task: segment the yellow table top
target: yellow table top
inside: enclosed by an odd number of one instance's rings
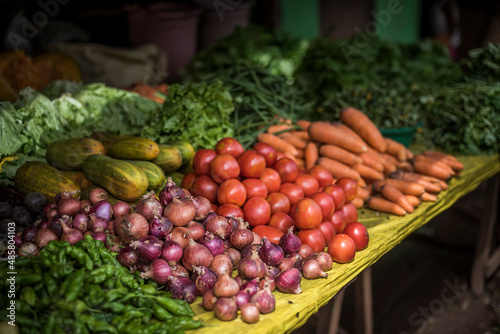
[[[500,172],[500,158],[498,154],[493,156],[459,156],[460,161],[466,166],[461,175],[449,181],[449,189],[439,194],[438,201],[433,203],[428,202],[422,204],[411,214],[402,217],[374,212],[368,209],[358,209],[359,220],[368,228],[370,239],[368,247],[364,250],[357,253],[353,262],[346,264],[334,264],[326,279],[322,278],[313,280],[302,279],[302,293],[297,295],[280,293],[277,289],[274,293],[276,300],[276,310],[272,313],[260,316],[260,321],[251,325],[244,323],[239,317],[235,320],[227,322],[220,321],[214,317],[213,312],[207,312],[199,305],[201,301],[200,297],[191,305],[198,318],[202,320],[209,326],[189,332],[198,334],[209,333],[289,333],[305,324],[308,318],[315,313],[340,291],[339,290],[351,281],[364,269],[375,263],[378,259],[404,240],[407,236],[439,214],[453,205],[457,200],[475,189],[483,182]]]

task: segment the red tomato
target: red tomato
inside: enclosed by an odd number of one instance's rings
[[[212,161],[217,155],[217,151],[210,149],[199,149],[195,154],[193,158],[193,171],[197,176],[202,175],[210,175],[210,166]]]
[[[181,188],[184,188],[188,190],[189,191],[191,191],[191,188],[193,183],[197,176],[196,175],[194,172],[188,172],[184,177],[181,183]]]
[[[335,208],[337,211],[339,209],[343,206],[345,202],[345,195],[342,189],[339,185],[333,184],[328,184],[330,185],[326,185],[323,189],[323,193],[324,192],[328,194],[333,197]]]
[[[280,190],[279,189],[281,185],[281,178],[279,174],[276,170],[269,168],[265,168],[262,175],[259,179],[265,184],[268,190],[268,193],[276,192]]]
[[[249,178],[242,181],[242,182],[246,189],[247,193],[247,199],[254,197],[258,197],[267,198],[268,194],[268,190],[264,182],[263,182],[259,179],[253,178]]]
[[[269,220],[271,216],[271,208],[267,200],[259,197],[255,197],[248,200],[243,206],[243,211],[245,218],[249,225],[253,227],[258,225],[262,225],[266,224]]]
[[[330,220],[329,220],[333,227],[334,227],[336,234],[338,234],[342,233],[344,229],[347,224],[344,219],[343,214],[344,213],[340,210],[336,210],[331,217]]]
[[[217,199],[220,204],[232,203],[237,205],[241,207],[245,202],[247,198],[247,194],[246,189],[242,182],[235,179],[229,179],[220,184],[217,193]]]
[[[296,202],[295,204],[291,205],[290,210],[288,214],[292,217],[294,214],[297,204]]]
[[[227,203],[218,207],[215,213],[220,216],[229,217],[239,217],[244,218],[244,215],[242,210],[238,205],[231,203]]]
[[[215,212],[214,213],[218,210],[218,206],[216,204],[212,203],[211,204],[211,212]]]
[[[335,231],[332,225],[329,221],[324,221],[317,227],[321,232],[322,234],[326,244],[328,244],[335,235]]]
[[[324,221],[330,219],[335,209],[335,207],[333,199],[329,194],[322,192],[317,192],[308,197],[312,199],[321,207],[322,212],[322,216]]]
[[[355,199],[356,198],[358,191],[358,186],[356,181],[348,177],[342,177],[335,181],[335,184],[339,185],[342,189],[345,195],[345,202],[348,203]]]
[[[333,183],[333,177],[330,171],[329,171],[324,167],[319,165],[315,165],[310,169],[306,172],[310,175],[316,178],[320,187],[323,187],[329,184]]]
[[[225,137],[218,141],[215,146],[215,150],[217,154],[229,154],[236,158],[241,154],[244,150],[243,146],[235,139],[231,137]]]
[[[356,251],[360,251],[364,249],[368,246],[369,240],[369,236],[368,232],[366,228],[362,223],[358,222],[353,222],[348,224],[345,228],[343,233],[350,236],[352,238],[356,245]]]
[[[347,224],[358,221],[358,214],[357,209],[353,203],[347,203],[340,209],[343,213],[343,215],[345,223]]]
[[[310,229],[319,226],[322,221],[322,217],[321,208],[313,199],[308,198],[304,198],[298,202],[296,207],[291,216],[293,220],[296,227],[300,229]]]
[[[270,168],[271,167],[273,166],[277,159],[277,153],[273,147],[269,145],[264,143],[258,142],[253,147],[253,149],[264,157],[266,161],[266,167]]]
[[[276,244],[280,244],[279,243],[280,238],[284,235],[284,233],[278,229],[270,226],[264,225],[258,225],[254,227],[253,226],[252,232],[254,232],[260,236],[261,238],[265,236],[268,240]]]
[[[267,225],[278,229],[284,233],[288,231],[290,227],[294,226],[293,219],[286,213],[282,212],[278,212],[274,214],[273,214],[270,219]]]
[[[271,209],[271,214],[274,214],[278,212],[289,213],[291,204],[289,199],[285,194],[277,192],[268,195],[267,200],[269,202]]]
[[[193,196],[201,196],[206,198],[212,203],[217,202],[217,195],[218,185],[210,176],[206,175],[199,175],[194,181],[191,188],[191,192]]]
[[[332,239],[328,245],[327,251],[331,256],[333,261],[340,263],[347,263],[352,261],[355,257],[356,249],[356,245],[353,239],[349,236],[345,234],[336,234]]]
[[[300,174],[302,175],[298,175],[294,183],[302,188],[304,193],[304,196],[307,197],[313,194],[318,191],[319,187],[319,185],[317,179],[310,175],[306,174]]]
[[[215,182],[220,183],[228,179],[234,179],[238,177],[240,173],[240,168],[236,159],[232,155],[226,154],[222,154],[216,156],[212,161],[210,165],[210,174]]]
[[[324,251],[326,244],[323,236],[321,232],[318,228],[313,228],[311,229],[303,229],[298,231],[297,235],[301,241],[302,244],[305,244],[309,246],[315,253],[317,252]]]
[[[265,157],[253,150],[246,150],[239,156],[237,160],[240,167],[240,174],[245,177],[250,178],[259,178],[262,176],[263,172],[266,167],[266,162]]]
[[[284,194],[289,198],[291,205],[292,205],[304,198],[304,193],[301,187],[292,183],[282,183],[281,188],[280,186],[279,192]]]
[[[293,182],[294,182],[298,175],[298,167],[294,160],[291,159],[287,157],[284,157],[278,160],[277,160],[273,166],[273,170],[274,168],[279,174],[281,178],[282,183]]]

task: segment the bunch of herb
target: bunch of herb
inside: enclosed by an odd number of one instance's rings
[[[461,60],[461,65],[463,66],[466,76],[469,81],[479,80],[489,82],[500,82],[500,44],[489,43],[482,48],[473,49],[468,52],[468,56]]]

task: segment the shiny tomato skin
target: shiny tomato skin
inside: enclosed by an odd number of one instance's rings
[[[298,175],[299,174],[298,167],[294,160],[291,159],[287,157],[284,157],[278,160],[277,160],[273,166],[273,170],[274,168],[279,174],[281,178],[282,183],[294,182]]]
[[[278,192],[280,188],[282,182],[279,173],[275,170],[271,168],[265,168],[262,175],[259,179],[265,184],[268,190],[268,193]]]
[[[231,203],[225,203],[227,204],[223,204],[216,209],[215,213],[220,216],[229,217],[240,217],[244,219],[244,215],[242,210],[241,207],[235,204]]]
[[[267,198],[268,194],[268,190],[266,184],[259,179],[253,178],[249,178],[242,181],[242,182],[246,189],[247,193],[247,199],[255,197],[258,197]]]
[[[344,229],[347,224],[344,218],[342,210],[336,210],[334,212],[329,220],[333,227],[334,227],[336,234],[338,234],[342,233]]]
[[[343,212],[343,215],[345,223],[347,224],[358,221],[358,214],[357,209],[353,203],[350,202],[343,205],[340,210]]]
[[[329,184],[333,183],[334,180],[332,175],[330,171],[329,171],[324,167],[319,165],[315,165],[310,169],[306,172],[310,175],[316,178],[320,187],[323,187]]]
[[[219,184],[229,179],[234,179],[238,177],[240,173],[240,168],[236,159],[232,155],[228,154],[222,154],[216,156],[212,161],[210,165],[210,174],[213,180]]]
[[[291,206],[289,198],[285,194],[277,192],[273,192],[275,193],[270,193],[267,198],[267,200],[269,203],[271,207],[271,214],[274,214],[278,212],[289,213]]]
[[[216,151],[212,149],[199,149],[195,154],[193,158],[193,171],[197,176],[202,175],[210,175],[210,166],[212,161],[217,155]]]
[[[329,194],[322,192],[317,192],[308,197],[310,198],[317,202],[320,207],[321,207],[322,213],[323,221],[328,220],[330,219],[333,214],[335,210],[335,207],[333,199]]]
[[[298,231],[297,235],[301,241],[301,243],[309,246],[315,252],[325,251],[326,244],[323,236],[321,232],[318,228],[313,228],[311,229],[303,229]]]
[[[302,188],[304,193],[304,196],[307,197],[313,194],[318,191],[319,187],[319,186],[318,182],[316,178],[310,175],[304,173],[297,176],[296,181],[295,179],[294,183]]]
[[[342,189],[339,185],[333,184],[329,184],[324,187],[322,191],[328,194],[333,198],[336,210],[340,209],[345,203],[345,195]]]
[[[347,177],[341,177],[335,181],[335,184],[339,185],[342,189],[345,195],[345,203],[349,203],[350,202],[356,198],[358,191],[358,185],[356,181],[351,178]]]
[[[181,187],[186,189],[191,192],[191,188],[193,183],[197,176],[196,175],[194,172],[188,172],[184,177],[181,183]]]
[[[254,232],[258,234],[261,238],[265,236],[270,241],[276,244],[280,244],[279,243],[280,238],[284,235],[284,233],[278,229],[267,225],[258,225],[254,227],[253,226],[252,232]]]
[[[274,214],[273,213],[267,225],[278,229],[284,233],[286,233],[294,224],[293,219],[286,213],[282,212],[278,212]]]
[[[348,235],[352,238],[355,243],[356,247],[356,251],[360,251],[364,249],[368,246],[369,240],[369,234],[366,228],[362,223],[358,222],[353,222],[348,224],[345,228],[343,233]]]
[[[329,221],[324,221],[317,227],[321,232],[322,234],[326,244],[328,244],[335,235],[335,231],[332,225]]]
[[[235,139],[231,137],[226,137],[219,140],[214,147],[217,154],[229,154],[236,158],[244,151],[244,149],[240,142]]]
[[[345,234],[341,233],[334,236],[328,245],[327,251],[335,262],[340,263],[347,263],[353,261],[355,257],[356,251],[356,245],[353,239],[349,236]]]
[[[194,180],[190,191],[193,196],[200,196],[205,197],[212,203],[217,203],[217,196],[218,184],[208,175],[200,175]]]
[[[273,166],[277,159],[277,152],[271,145],[259,142],[253,146],[253,149],[264,157],[266,161],[266,166],[267,168],[271,168]]]
[[[304,198],[304,193],[301,187],[292,183],[282,183],[279,192],[284,194],[289,198],[291,205],[292,205]]]
[[[235,179],[229,179],[222,182],[219,186],[217,193],[217,199],[219,204],[233,203],[241,207],[245,203],[247,198],[247,194],[246,189],[242,182]]]
[[[265,225],[269,220],[271,216],[271,208],[267,200],[259,197],[255,197],[246,201],[242,208],[244,213],[245,219],[249,224],[252,227],[259,225]]]
[[[308,198],[304,198],[299,201],[296,206],[291,216],[293,220],[295,226],[300,229],[309,229],[318,227],[322,221],[322,215],[320,206],[312,199]]]
[[[253,150],[247,150],[240,154],[237,160],[240,168],[240,174],[245,177],[250,178],[260,178],[262,175],[266,166],[266,161],[264,157],[260,154]]]

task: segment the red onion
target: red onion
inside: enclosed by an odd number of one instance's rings
[[[18,250],[18,254],[20,257],[31,256],[36,256],[39,254],[37,246],[34,243],[30,242],[25,242],[23,243],[22,243]]]
[[[241,252],[235,249],[236,248],[229,247],[225,247],[224,253],[223,254],[227,255],[230,259],[232,263],[232,264],[235,268],[239,263],[242,257]]]
[[[181,198],[183,199],[174,198],[171,202],[167,204],[163,213],[163,216],[167,217],[173,224],[175,226],[184,226],[188,224],[194,218],[196,211],[193,201],[189,198]]]
[[[66,215],[55,215],[49,222],[49,227],[59,238],[63,235],[63,230],[61,224],[62,223],[69,227],[72,223],[72,218]]]
[[[214,257],[218,255],[220,255],[224,253],[224,246],[223,242],[219,237],[208,231],[206,231],[203,236],[198,242],[206,247],[211,253]]]
[[[162,285],[166,284],[168,280],[172,275],[172,271],[170,267],[166,261],[162,259],[154,259],[151,263],[147,271],[141,274],[141,278],[146,279],[151,279],[155,282]]]
[[[139,259],[137,252],[129,245],[127,245],[124,247],[118,252],[117,259],[120,264],[126,267],[132,268],[134,266],[138,263]]]
[[[57,205],[55,204],[48,204],[43,208],[42,212],[46,217],[47,215],[47,213],[52,209],[56,209],[57,211]]]
[[[259,307],[257,304],[253,303],[249,303],[245,304],[240,307],[241,319],[246,323],[251,324],[255,323],[259,321],[260,315]]]
[[[156,198],[154,190],[151,190],[150,192],[142,196],[137,205],[135,212],[142,215],[149,221],[156,216],[161,216],[163,211],[163,206]]]
[[[288,254],[278,266],[279,270],[281,271],[286,270],[291,268],[295,268],[299,270],[300,271],[302,270],[303,260],[299,253],[291,253],[293,254]]]
[[[228,298],[224,297],[225,298],[218,298],[214,305],[214,314],[216,318],[222,321],[230,321],[236,319],[238,315],[238,309],[235,298],[233,297]]]
[[[90,236],[96,240],[100,241],[104,243],[106,243],[107,240],[106,235],[104,232],[99,230],[100,231],[95,231],[91,232]]]
[[[252,244],[256,244],[260,245],[261,243],[261,239],[260,235],[259,235],[256,233],[252,231],[252,232],[254,236],[254,238]]]
[[[102,188],[98,187],[93,189],[92,189],[89,195],[89,201],[94,205],[99,202],[102,201],[107,201],[108,199],[108,194],[106,190]]]
[[[164,188],[160,191],[159,196],[159,201],[165,206],[171,202],[174,198],[182,198],[186,197],[184,191],[173,182],[171,177],[168,177],[167,182]]]
[[[250,298],[249,294],[245,291],[241,290],[236,294],[235,298],[238,309],[241,309],[242,306],[249,303],[250,302]]]
[[[241,288],[242,285],[248,281],[246,280],[239,274],[234,277],[235,281],[239,284],[240,288]]]
[[[170,266],[172,271],[172,276],[179,277],[184,277],[189,278],[189,273],[182,265],[176,264],[177,265],[172,265]]]
[[[207,215],[209,214],[211,209],[211,205],[210,201],[206,198],[201,196],[196,196],[198,197],[193,197],[192,200],[195,206],[195,215],[194,220],[197,221],[201,221],[206,218]]]
[[[149,222],[149,234],[156,236],[159,240],[164,240],[167,235],[172,231],[173,226],[169,219],[168,218],[159,216],[154,216]]]
[[[266,276],[270,277],[275,278],[280,272],[279,268],[275,266],[267,266],[266,264]]]
[[[328,274],[322,271],[317,260],[313,258],[311,258],[304,261],[302,268],[302,272],[303,276],[307,279],[315,279],[320,277],[327,278]]]
[[[302,276],[299,270],[295,268],[291,268],[281,272],[276,278],[276,285],[279,290],[284,293],[301,294],[302,290],[300,286]]]
[[[211,291],[214,285],[217,280],[217,276],[214,272],[207,268],[202,266],[193,266],[193,274],[190,279],[195,283],[199,296],[203,296],[206,292]]]
[[[67,241],[72,245],[73,245],[77,242],[83,239],[83,234],[79,229],[73,228],[68,227],[64,222],[60,222],[61,228],[62,226],[63,232],[61,237],[61,241]]]
[[[233,228],[232,224],[228,221],[228,219],[222,216],[216,216],[216,218],[212,218],[208,221],[206,223],[205,229],[221,238],[222,240],[226,240],[229,236],[231,233]]]
[[[176,242],[172,240],[165,240],[165,241],[162,245],[162,249],[161,258],[165,260],[170,264],[168,265],[174,265],[181,260],[183,254],[183,250],[181,246]]]
[[[242,218],[240,217],[234,217],[228,216],[230,217],[225,217],[231,225],[232,227],[231,232],[235,230],[239,225],[242,220]]]
[[[251,298],[259,289],[259,278],[255,278],[245,282],[241,285],[240,290],[245,291]]]
[[[201,222],[206,228],[207,223],[212,220],[217,219],[218,215],[211,211],[205,218],[205,220],[204,218]]]
[[[258,252],[262,244],[250,244],[252,245],[248,245],[242,249],[241,254],[242,257],[246,257],[247,256],[254,250]]]
[[[141,215],[137,213],[130,213],[123,216],[118,217],[115,221],[114,226],[114,231],[120,238],[123,242],[128,243],[138,240],[148,235],[149,231],[149,225],[146,219]]]
[[[139,259],[139,261],[136,266],[136,268],[139,272],[143,273],[147,271],[149,269],[150,263],[148,262],[144,262],[143,260]]]
[[[254,237],[252,232],[247,228],[247,224],[240,218],[238,226],[232,231],[229,237],[230,244],[234,247],[240,250],[249,245],[252,244]]]
[[[28,242],[33,243],[35,242],[36,235],[38,231],[37,227],[31,226],[23,230],[22,234],[21,234],[23,243],[24,242]]]
[[[276,301],[274,296],[271,291],[269,286],[266,283],[263,288],[251,297],[250,302],[258,305],[260,313],[265,314],[273,312],[275,309]]]
[[[309,246],[305,244],[301,244],[301,246],[299,252],[298,252],[300,256],[304,259],[306,259],[314,255],[314,253],[313,249]]]
[[[97,216],[94,212],[89,215],[89,221],[90,219],[89,226],[89,230],[94,231],[104,231],[108,230],[109,225],[108,224],[108,220],[102,217]]]
[[[284,252],[282,248],[278,245],[271,242],[265,236],[261,238],[262,246],[259,250],[259,255],[262,261],[266,264],[272,266],[276,266],[282,262],[284,258]]]
[[[300,250],[301,245],[301,241],[299,237],[293,233],[293,227],[290,227],[287,232],[281,237],[279,241],[279,245],[283,250],[285,254],[298,253]]]
[[[147,262],[151,262],[154,260],[159,258],[162,253],[162,245],[159,240],[159,239],[151,235],[148,235],[140,239],[131,243],[130,246],[136,250],[141,260],[145,260]]]
[[[35,226],[39,229],[44,228],[48,228],[49,226],[49,221],[46,220],[41,222],[37,225],[39,226]]]
[[[35,243],[39,249],[46,247],[47,243],[53,240],[59,240],[59,238],[51,229],[47,228],[42,228],[38,230],[38,231],[35,238]]]
[[[196,242],[190,237],[188,246],[184,250],[182,258],[182,263],[185,268],[189,271],[193,271],[193,266],[200,266],[209,267],[212,261],[213,257],[209,250],[204,246]]]
[[[50,209],[49,209],[46,215],[47,220],[52,220],[52,218],[58,215],[58,213],[57,208],[52,208]]]
[[[265,276],[264,278],[259,281],[259,289],[262,289],[266,284],[268,285],[270,290],[273,291],[275,290],[276,286],[276,281],[275,276]]]
[[[233,265],[231,260],[228,255],[222,254],[221,255],[217,255],[213,258],[209,268],[210,269],[219,277],[226,273],[231,274],[233,269]]]
[[[70,192],[63,192],[56,194],[54,197],[54,202],[56,206],[60,203],[61,200],[65,198],[69,198],[72,197]]]
[[[113,213],[113,217],[116,218],[122,215],[126,215],[126,214],[130,213],[130,205],[122,201],[118,201],[114,203],[112,207]]]
[[[83,213],[78,213],[73,219],[73,227],[78,229],[82,232],[84,233],[88,230],[89,226],[90,220],[88,215]]]
[[[108,201],[104,200],[95,204],[90,208],[89,213],[95,213],[97,217],[101,217],[107,220],[107,221],[111,220],[113,213],[112,205],[108,202]]]
[[[186,248],[189,243],[190,235],[191,231],[185,227],[184,227],[178,226],[180,227],[174,227],[169,235],[166,236],[166,240],[171,240],[176,242],[184,249]]]
[[[204,233],[205,233],[205,229],[203,225],[201,223],[194,221],[190,221],[186,226],[191,232],[190,237],[196,241],[198,241],[202,238]]]
[[[323,252],[318,252],[314,254],[314,257],[317,261],[321,269],[321,270],[325,272],[331,270],[333,263],[333,261],[329,253],[325,252],[321,251]]]
[[[167,290],[171,293],[171,297],[175,299],[180,299],[185,301],[189,304],[193,303],[197,296],[197,288],[194,282],[188,278],[180,276],[176,277],[172,276],[168,278],[167,286]]]
[[[62,215],[74,216],[75,215],[82,210],[82,206],[80,201],[77,199],[70,197],[66,197],[61,199],[61,200],[57,206],[58,213]]]
[[[201,306],[206,310],[208,311],[212,311],[214,307],[215,302],[217,301],[217,296],[216,298],[211,290],[209,290],[203,295],[202,300]]]
[[[261,259],[256,251],[252,251],[251,254],[240,260],[237,267],[238,272],[244,279],[250,280],[256,278],[262,278],[266,273],[266,265]]]
[[[219,276],[213,287],[213,292],[215,296],[219,298],[224,297],[232,297],[236,295],[239,291],[239,285],[230,275],[230,273],[225,273]]]

